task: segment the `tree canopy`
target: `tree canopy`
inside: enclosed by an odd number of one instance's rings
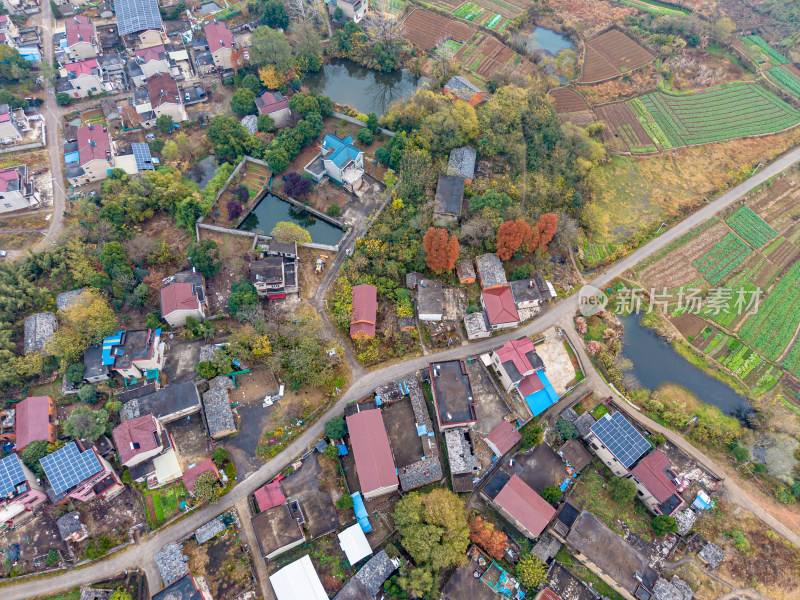
[[[194,267],[206,277],[212,277],[218,274],[221,268],[221,259],[219,246],[217,242],[208,238],[204,238],[200,242],[192,244],[188,250],[188,257]]]
[[[211,472],[205,472],[200,475],[195,482],[193,490],[194,497],[201,503],[216,503],[221,494],[221,490],[217,482],[218,478]]]
[[[91,442],[95,440],[105,433],[108,422],[108,412],[103,408],[97,410],[93,410],[85,405],[78,405],[72,412],[63,425],[64,433],[67,437],[79,439],[85,439]]]
[[[311,243],[312,239],[310,233],[295,223],[288,221],[279,221],[270,233],[270,237],[276,241],[281,242],[294,242],[299,244],[306,243]]]
[[[456,235],[450,236],[446,229],[429,227],[423,239],[423,247],[426,253],[425,261],[429,268],[436,273],[449,272],[455,267],[455,263],[460,252],[460,247]]]
[[[292,67],[292,49],[285,35],[276,29],[265,26],[259,26],[253,32],[250,39],[250,63],[257,67],[271,65],[275,67],[278,72],[284,73]]]

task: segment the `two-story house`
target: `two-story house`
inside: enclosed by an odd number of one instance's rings
[[[114,7],[118,28],[118,34],[128,48],[155,46],[163,43],[166,36],[157,0],[114,0]]]
[[[318,183],[326,175],[350,191],[354,190],[361,181],[364,173],[363,152],[353,145],[354,139],[349,135],[342,139],[332,134],[327,134],[320,147],[321,151],[309,164],[305,166],[305,171],[311,174]]]
[[[512,340],[490,353],[491,363],[505,391],[517,390],[523,397],[528,384],[527,380],[532,377],[536,378],[536,373],[544,368],[543,362],[536,352],[533,342],[528,338],[523,337],[516,340]]]
[[[122,490],[123,486],[110,464],[92,448],[85,450],[79,440],[74,440],[58,450],[43,457],[40,462],[47,478],[46,492],[54,504],[63,504],[70,498],[83,502],[88,501],[96,497],[110,497]]]
[[[22,131],[23,127],[27,125],[27,120],[22,110],[14,111],[7,103],[0,105],[0,139],[7,139],[15,141],[21,141],[24,137]]]
[[[102,48],[98,41],[96,29],[94,24],[91,20],[84,16],[76,16],[66,20],[64,24],[65,28],[65,36],[61,42],[60,45],[64,52],[66,59],[71,62],[77,62],[96,57],[102,54]]]
[[[137,88],[144,85],[149,77],[162,73],[170,74],[172,64],[168,52],[163,44],[136,49],[134,58],[128,62],[127,68],[129,77]]]
[[[106,127],[90,124],[79,128],[76,133],[76,141],[69,141],[65,143],[66,176],[71,185],[75,187],[91,182],[105,179],[110,170],[114,168],[114,159],[108,131]]]
[[[103,340],[102,347],[102,363],[125,378],[142,379],[140,378],[152,379],[157,377],[159,372],[164,366],[165,358],[164,354],[165,344],[161,339],[161,329],[148,329],[124,331],[119,331]]]
[[[278,91],[265,91],[255,100],[257,108],[259,114],[265,114],[272,118],[276,128],[286,127],[290,124],[291,114],[287,98]]]
[[[221,22],[213,21],[205,26],[204,30],[206,37],[209,51],[213,59],[214,65],[219,69],[224,70],[237,68],[238,60],[238,54],[232,33],[226,24]]]
[[[262,254],[262,258],[249,263],[250,278],[259,296],[273,300],[286,298],[287,294],[294,294],[299,292],[297,273],[297,243],[286,243],[270,241],[268,248]]]
[[[69,63],[63,68],[64,77],[57,82],[57,91],[60,93],[66,93],[75,98],[83,98],[102,93],[104,91],[103,82],[104,80],[103,71],[95,57],[78,62]]]
[[[18,166],[0,169],[0,212],[4,212],[37,207],[40,203],[40,197],[30,177],[27,166]]]
[[[12,522],[16,525],[32,516],[31,509],[45,500],[46,496],[44,489],[33,474],[22,462],[17,454],[10,454],[0,460],[0,523],[4,524]]]
[[[168,284],[160,291],[161,309],[162,317],[173,327],[185,326],[187,317],[191,317],[200,321],[204,320],[207,303],[205,292],[204,279],[202,274],[192,269],[174,275],[167,279]]]
[[[120,464],[125,467],[133,467],[160,454],[164,448],[162,441],[162,424],[151,414],[146,414],[125,421],[113,430],[112,435],[120,460]]]
[[[333,16],[337,8],[341,8],[344,18],[355,21],[357,23],[363,19],[368,10],[368,0],[326,0],[330,14]]]
[[[166,72],[153,75],[147,79],[146,86],[142,91],[135,94],[136,102],[136,110],[141,119],[142,125],[150,127],[154,126],[157,118],[163,115],[172,116],[173,122],[177,123],[187,120],[187,116],[177,83],[170,74]]]

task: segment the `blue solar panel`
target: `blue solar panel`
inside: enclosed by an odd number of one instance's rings
[[[619,411],[611,415],[607,414],[595,423],[591,428],[592,433],[596,435],[602,443],[617,459],[625,468],[629,468],[651,448],[650,444]]]
[[[68,491],[98,472],[102,471],[102,465],[93,450],[89,450],[81,452],[76,442],[73,441],[55,452],[42,458],[40,462],[50,483],[56,495]]]
[[[135,158],[136,164],[139,171],[148,170],[154,170],[154,168],[150,151],[148,144],[136,143],[132,143],[131,146],[132,151]]]
[[[19,457],[14,453],[0,460],[0,498],[3,498],[15,495],[16,486],[26,480]]]
[[[118,26],[118,33],[122,36],[150,29],[159,29],[163,26],[157,0],[115,0],[114,3]]]

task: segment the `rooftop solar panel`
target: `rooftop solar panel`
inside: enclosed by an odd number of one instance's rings
[[[135,158],[137,167],[140,171],[147,170],[154,170],[152,158],[148,144],[136,143],[131,144],[131,148]]]
[[[607,414],[591,427],[591,431],[599,438],[602,443],[620,462],[625,468],[629,468],[651,448],[650,444],[619,411],[611,415]]]
[[[114,3],[118,26],[119,35],[126,35],[150,29],[159,29],[163,26],[157,0],[114,0]]]
[[[14,453],[0,460],[0,498],[7,497],[15,493],[16,487],[19,483],[26,481],[26,480],[19,457]]]
[[[81,452],[77,444],[73,441],[57,451],[42,458],[40,462],[51,485],[56,495],[66,492],[95,474],[102,470],[102,465],[93,450],[88,450]]]

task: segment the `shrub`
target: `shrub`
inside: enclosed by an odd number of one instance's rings
[[[347,431],[347,426],[343,416],[338,416],[331,419],[325,423],[325,428],[324,428],[326,436],[333,440],[341,440]]]
[[[79,390],[77,395],[78,399],[82,402],[91,403],[95,403],[97,400],[97,395],[96,391],[94,387],[90,385],[83,385]]]
[[[745,552],[749,550],[750,546],[749,542],[742,532],[738,530],[730,530],[726,533],[733,541],[736,548],[738,550],[741,552]]]
[[[734,457],[738,462],[743,462],[747,461],[750,457],[750,453],[748,449],[738,444],[735,443],[731,445],[731,450]]]
[[[220,447],[215,449],[212,454],[211,457],[214,462],[219,464],[223,463],[229,459],[229,453],[225,449]]]
[[[326,457],[332,460],[338,460],[338,449],[336,445],[328,444],[323,452]]]
[[[265,133],[270,131],[274,128],[275,124],[274,120],[270,116],[266,114],[260,114],[257,119],[257,128],[259,132],[263,132]]]
[[[359,141],[365,145],[371,145],[374,140],[374,134],[367,128],[363,128],[358,131],[356,136]]]
[[[195,369],[198,375],[202,378],[206,379],[210,379],[218,375],[218,371],[217,367],[214,362],[210,361],[203,361],[196,364]]]
[[[326,212],[327,215],[332,217],[336,217],[340,216],[341,212],[341,209],[339,205],[335,204],[332,204],[327,207]]]
[[[287,195],[294,196],[303,196],[308,194],[311,190],[311,184],[309,180],[300,176],[297,172],[291,171],[285,175],[284,191]]]
[[[565,440],[567,440],[579,437],[579,433],[577,429],[574,424],[567,420],[562,418],[557,420],[555,427],[560,436]]]
[[[74,363],[67,368],[66,372],[66,376],[67,380],[71,383],[76,384],[80,383],[83,379],[85,371],[85,365],[82,363]]]
[[[352,497],[348,495],[344,495],[339,498],[336,502],[337,507],[344,510],[353,508],[354,504]]]
[[[522,444],[525,449],[529,449],[534,447],[541,443],[544,431],[543,427],[537,422],[530,422],[522,430]]]
[[[653,530],[658,537],[663,537],[668,533],[677,533],[678,527],[676,520],[673,517],[665,515],[658,515],[653,519],[651,523]]]
[[[226,203],[226,207],[228,214],[228,218],[232,221],[238,219],[241,215],[243,211],[243,207],[241,203],[237,200],[231,197]]]
[[[146,320],[145,324],[147,328],[152,329],[156,329],[161,327],[161,321],[159,315],[153,312],[151,312],[146,314]]]
[[[384,165],[388,166],[391,158],[391,154],[389,150],[385,147],[379,147],[375,152],[375,158]]]
[[[563,496],[563,494],[559,487],[555,486],[547,486],[542,490],[541,497],[546,501],[551,504],[556,505]]]
[[[619,504],[625,504],[631,502],[635,498],[636,492],[636,486],[632,480],[618,477],[613,477],[608,484],[608,492],[612,500]]]
[[[58,552],[54,550],[50,550],[46,556],[45,561],[46,565],[50,566],[54,566],[60,562],[60,556]]]

